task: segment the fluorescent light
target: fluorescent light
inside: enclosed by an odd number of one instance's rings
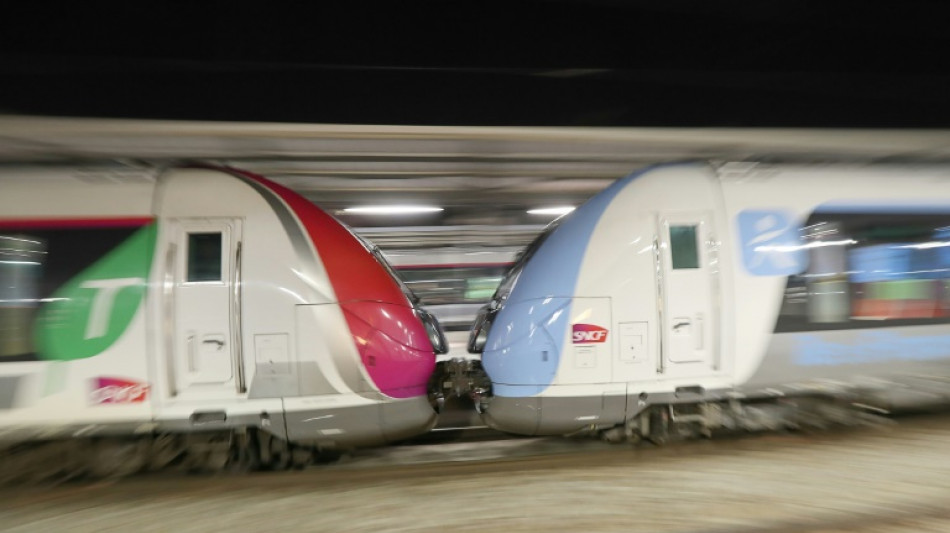
[[[344,208],[344,212],[358,214],[386,215],[391,214],[408,214],[425,213],[440,212],[444,209],[440,207],[422,206],[365,206],[359,207]]]
[[[561,215],[569,213],[573,211],[576,208],[572,206],[558,206],[560,207],[555,207],[532,209],[527,211],[528,214],[547,215]]]

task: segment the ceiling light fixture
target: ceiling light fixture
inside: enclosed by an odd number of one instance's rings
[[[410,214],[442,212],[444,209],[440,207],[424,206],[363,206],[361,207],[355,207],[345,208],[343,211],[350,214],[389,215],[398,214]]]
[[[576,208],[572,206],[561,206],[557,207],[541,208],[535,209],[531,209],[527,211],[528,214],[545,215],[561,215],[569,213],[573,211]]]

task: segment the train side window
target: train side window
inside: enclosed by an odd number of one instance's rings
[[[222,233],[218,232],[188,233],[188,255],[187,282],[193,282],[222,281]]]
[[[699,268],[699,262],[696,229],[695,225],[684,226],[678,225],[669,227],[672,264],[672,269],[686,269]]]
[[[791,332],[879,328],[950,323],[950,213],[941,212],[881,210],[871,205],[865,212],[853,208],[843,212],[829,210],[813,212],[802,227],[802,236],[808,250],[808,267],[803,273],[788,277],[781,309],[774,332]]]
[[[0,234],[0,362],[24,360],[34,350],[32,334],[32,325],[43,294],[43,281],[47,250],[47,244],[44,238],[19,234]]]

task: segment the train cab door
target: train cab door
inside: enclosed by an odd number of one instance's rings
[[[240,344],[240,314],[241,220],[232,218],[209,218],[205,219],[175,219],[172,223],[174,237],[169,256],[169,269],[173,278],[171,299],[173,332],[171,346],[170,369],[173,395],[180,398],[209,399],[233,396],[244,392],[242,351]]]
[[[661,213],[658,219],[659,262],[661,277],[659,285],[661,306],[661,354],[658,369],[663,376],[672,378],[708,374],[717,369],[719,343],[718,268],[712,225],[712,214],[707,212]]]

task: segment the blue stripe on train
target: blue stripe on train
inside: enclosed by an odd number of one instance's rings
[[[542,392],[552,383],[557,370],[570,319],[569,314],[571,300],[575,295],[581,265],[594,230],[606,209],[621,190],[644,173],[659,168],[655,166],[634,173],[617,181],[577,209],[557,227],[526,264],[509,297],[493,323],[482,357],[483,366],[493,382],[493,393],[498,396],[517,397],[533,396]]]

